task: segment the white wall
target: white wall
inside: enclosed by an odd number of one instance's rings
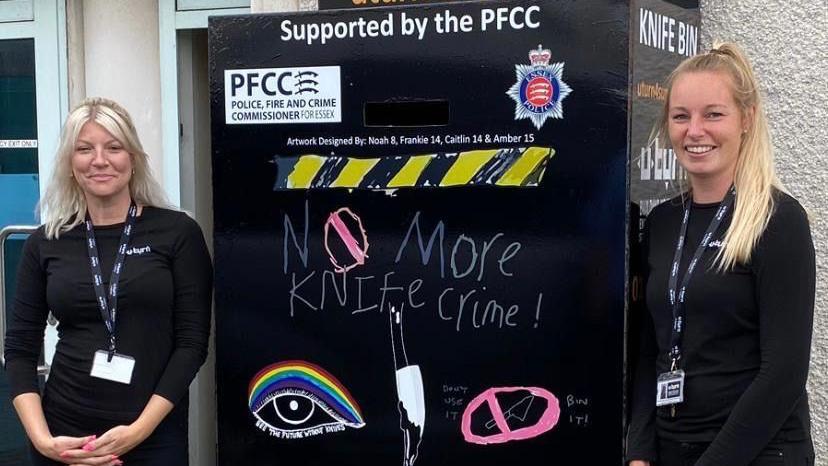
[[[86,96],[100,96],[114,99],[127,109],[132,116],[145,150],[150,156],[151,165],[158,180],[162,180],[161,125],[161,107],[158,22],[158,2],[149,0],[83,0],[84,63]]]
[[[824,0],[702,0],[702,42],[706,51],[714,40],[732,40],[741,44],[752,60],[765,96],[780,176],[791,192],[812,214],[812,232],[817,253],[817,287],[811,369],[808,388],[811,403],[813,435],[817,449],[817,465],[828,465],[828,233],[825,226],[828,221],[828,106],[828,81],[825,72],[828,67],[828,6]]]

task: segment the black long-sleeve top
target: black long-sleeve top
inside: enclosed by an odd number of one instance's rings
[[[806,213],[796,200],[786,194],[776,192],[775,208],[766,230],[756,245],[750,262],[723,273],[715,270],[714,259],[732,217],[728,215],[702,257],[686,290],[686,315],[680,367],[686,372],[685,401],[676,407],[676,416],[671,418],[669,407],[655,408],[656,375],[670,370],[669,351],[672,321],[672,308],[667,298],[668,279],[684,210],[681,199],[677,198],[657,206],[649,215],[644,237],[647,309],[643,321],[641,342],[632,398],[632,416],[628,438],[627,458],[656,461],[656,437],[683,442],[712,442],[696,465],[745,466],[771,441],[810,440],[810,420],[806,387],[812,330],[815,283],[815,255]],[[719,205],[693,204],[679,274],[679,281]]]
[[[85,228],[82,224],[53,240],[45,239],[42,227],[26,240],[18,270],[16,294],[6,336],[6,365],[12,398],[22,393],[39,392],[36,369],[47,317],[50,309],[59,321],[57,346],[44,396],[51,406],[64,406],[73,413],[128,423],[136,419],[154,393],[176,404],[185,397],[189,385],[206,356],[210,328],[212,289],[212,265],[201,230],[197,224],[184,213],[146,206],[136,221],[118,287],[116,334],[118,352],[136,360],[131,385],[90,377],[94,352],[108,347],[108,334],[96,301],[86,244]],[[94,227],[104,278],[108,282],[124,224]]]

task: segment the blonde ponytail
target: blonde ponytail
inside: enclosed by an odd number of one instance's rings
[[[731,223],[724,237],[724,247],[719,250],[716,261],[719,270],[731,269],[736,263],[749,264],[753,250],[766,228],[774,208],[773,190],[785,191],[775,172],[773,160],[773,149],[763,103],[753,69],[741,48],[732,43],[717,43],[710,52],[686,59],[669,76],[667,84],[668,91],[659,129],[660,136],[665,144],[669,147],[668,124],[668,109],[672,85],[682,73],[711,71],[724,73],[730,77],[733,84],[732,92],[743,118],[749,118],[749,123],[742,137],[734,178],[736,200]]]

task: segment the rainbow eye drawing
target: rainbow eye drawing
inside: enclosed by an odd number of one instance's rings
[[[342,431],[348,427],[357,429],[365,426],[361,411],[355,400],[338,379],[320,367],[306,361],[293,360],[271,364],[260,371],[250,380],[248,406],[256,421],[256,427],[276,438],[295,439]]]

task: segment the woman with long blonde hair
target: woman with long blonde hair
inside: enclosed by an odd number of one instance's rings
[[[670,143],[687,177],[687,191],[655,208],[648,217],[644,239],[647,308],[631,400],[632,414],[628,435],[627,458],[631,466],[718,465],[813,465],[814,457],[806,383],[809,363],[815,286],[815,259],[808,218],[800,204],[784,190],[774,171],[772,145],[756,77],[743,51],[733,43],[717,44],[710,52],[686,59],[672,72],[659,133]]]
[[[129,114],[119,104],[104,98],[88,98],[70,113],[65,123],[52,178],[40,203],[45,224],[26,240],[18,270],[16,295],[6,337],[5,360],[14,406],[31,442],[33,465],[178,466],[187,465],[187,388],[206,356],[211,316],[212,264],[199,226],[185,214],[168,208],[160,186],[152,176],[147,155],[142,147]],[[42,393],[38,385],[37,368],[45,325],[50,310],[59,319],[59,338],[47,383]]]

